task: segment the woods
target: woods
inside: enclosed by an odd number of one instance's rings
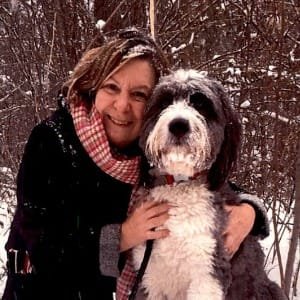
[[[271,260],[275,257],[279,259],[281,274],[281,283],[287,294],[292,290],[296,294],[296,286],[299,275],[299,261],[295,261],[295,254],[299,249],[300,220],[299,201],[299,158],[296,162],[299,151],[300,121],[300,0],[260,0],[256,1],[234,0],[195,1],[189,0],[144,0],[138,1],[120,0],[52,0],[2,0],[0,6],[0,121],[1,125],[0,140],[0,200],[11,202],[18,167],[27,138],[33,126],[56,108],[56,97],[60,87],[92,39],[99,31],[96,26],[98,19],[106,22],[102,29],[104,33],[128,26],[137,26],[151,32],[168,55],[174,67],[194,68],[207,71],[210,76],[218,78],[229,91],[233,104],[240,114],[243,127],[243,144],[238,164],[232,179],[235,183],[263,199],[267,209],[272,212],[272,224],[275,235],[274,247],[267,258]],[[281,261],[280,242],[284,231],[288,231],[292,241],[286,265]],[[12,214],[14,202],[7,207]]]

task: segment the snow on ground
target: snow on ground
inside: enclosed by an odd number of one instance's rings
[[[277,256],[273,259],[274,241],[274,231],[272,221],[271,211],[269,209],[268,214],[270,222],[270,235],[266,238],[260,242],[263,248],[264,252],[266,256],[266,261],[265,268],[267,272],[270,279],[276,282],[280,285],[280,274]],[[282,235],[280,243],[280,251],[284,268],[285,266],[288,252],[291,233],[287,230],[284,230],[284,232],[279,232],[280,237]],[[297,287],[296,285],[297,296],[290,294],[290,300],[300,300],[300,278],[298,278]],[[298,262],[300,258],[300,246],[298,242],[298,246],[296,254],[295,264],[294,271]],[[284,217],[281,218],[284,219]]]
[[[6,271],[6,267],[5,269],[6,263],[6,258],[7,260],[6,253],[4,247],[6,241],[8,237],[9,229],[11,221],[11,219],[9,216],[9,208],[6,202],[5,202],[1,200],[0,205],[0,297],[2,297],[3,292],[5,283],[6,281],[6,275],[5,277]]]

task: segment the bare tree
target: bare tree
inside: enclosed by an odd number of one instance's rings
[[[293,226],[288,257],[286,266],[285,277],[285,291],[288,296],[291,288],[291,286],[293,277],[294,265],[297,248],[299,244],[300,234],[300,143],[298,143],[298,151],[296,167],[295,181],[296,187],[296,196],[294,212],[294,226]],[[294,284],[294,292],[296,293],[295,289],[297,284]],[[299,272],[299,268],[295,271]],[[298,279],[295,277],[295,282]]]

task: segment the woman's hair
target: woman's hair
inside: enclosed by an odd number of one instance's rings
[[[101,86],[104,80],[129,60],[135,58],[144,59],[150,62],[155,72],[156,82],[162,74],[166,74],[169,70],[169,64],[165,56],[162,51],[152,38],[136,28],[124,29],[112,37],[106,39],[101,46],[92,48],[86,51],[63,86],[63,91],[67,91],[67,102],[75,104],[83,100],[89,108],[92,105],[97,91]]]

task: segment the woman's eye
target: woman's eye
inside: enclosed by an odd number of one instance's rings
[[[108,83],[104,85],[103,88],[103,89],[109,93],[113,93],[118,92],[119,89],[117,85],[112,83]]]
[[[140,101],[147,101],[148,97],[148,95],[146,93],[138,91],[136,91],[132,93],[133,96],[135,100]]]

